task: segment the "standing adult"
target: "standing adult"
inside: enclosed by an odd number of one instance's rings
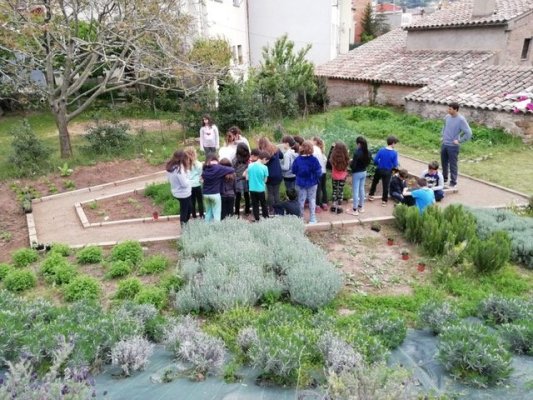
[[[219,160],[227,158],[232,164],[236,156],[237,146],[235,139],[235,135],[230,129],[226,134],[225,142],[223,146],[219,149]]]
[[[441,139],[442,143],[441,148],[441,162],[443,170],[442,172],[445,185],[448,181],[450,175],[450,187],[454,187],[457,185],[458,167],[458,157],[460,150],[460,144],[469,140],[472,136],[472,132],[470,127],[464,116],[459,113],[459,104],[454,102],[449,105],[443,128],[441,134]]]
[[[170,183],[172,195],[179,201],[180,207],[180,223],[182,226],[188,222],[191,212],[192,205],[191,200],[192,186],[190,181],[188,178],[188,172],[191,168],[192,160],[184,151],[179,150],[173,153],[173,157],[166,163],[167,178]]]
[[[237,126],[233,126],[229,128],[228,132],[230,132],[234,134],[235,138],[235,142],[238,146],[239,143],[244,143],[248,147],[248,151],[252,151],[251,150],[248,140],[242,135],[242,131]]]
[[[200,130],[200,150],[205,152],[206,158],[210,155],[215,155],[217,150],[219,147],[219,132],[217,126],[213,122],[209,115],[204,115],[202,119],[202,126]]]

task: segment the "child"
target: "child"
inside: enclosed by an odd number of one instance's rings
[[[166,165],[167,177],[170,183],[172,195],[179,200],[180,208],[180,222],[181,226],[185,225],[189,220],[191,205],[191,184],[187,176],[187,174],[191,167],[192,161],[184,151],[176,151]]]
[[[205,222],[211,222],[212,220],[221,221],[221,187],[224,176],[234,173],[234,168],[227,166],[220,165],[215,154],[210,154],[206,159],[206,161],[203,167],[202,177],[204,184],[203,191],[206,208],[205,215]]]
[[[416,203],[416,205],[421,215],[427,207],[435,203],[435,198],[434,193],[431,189],[427,187],[427,181],[423,178],[418,178],[417,181],[418,189],[412,190],[411,194],[414,199]]]
[[[407,186],[408,171],[404,169],[400,169],[393,176],[390,183],[390,194],[394,201],[400,203],[404,204],[408,206],[413,206],[415,203],[413,197],[410,195],[405,195]]]
[[[245,207],[244,212],[247,217],[250,213],[250,197],[248,185],[248,182],[244,176],[244,173],[248,167],[250,160],[250,152],[247,143],[239,143],[237,147],[236,157],[233,163],[233,166],[235,170],[236,178],[236,185],[235,208],[235,215],[239,216],[240,212],[240,207],[241,197],[244,197],[245,203]]]
[[[444,179],[442,173],[439,172],[439,164],[437,161],[433,161],[428,164],[428,169],[422,172],[420,177],[425,179],[427,183],[427,187],[433,190],[435,197],[435,201],[439,202],[443,199],[444,195]]]
[[[215,154],[217,149],[219,148],[219,132],[217,126],[213,122],[209,115],[204,115],[202,119],[202,126],[200,130],[200,147],[201,151],[205,152],[206,157],[211,154]]]
[[[276,215],[294,215],[301,218],[301,212],[297,197],[299,196],[294,188],[290,188],[286,190],[286,193],[288,200],[274,205],[274,210]]]
[[[343,192],[347,175],[348,174],[347,169],[350,161],[347,146],[342,142],[336,142],[332,149],[328,160],[331,165],[332,173],[331,172],[332,180],[332,184],[333,204],[331,208],[331,212],[340,213],[343,211],[341,207],[343,199]]]
[[[364,211],[365,189],[365,185],[367,173],[367,168],[372,159],[372,156],[368,149],[368,145],[366,140],[363,136],[356,137],[356,148],[350,166],[352,174],[353,215],[357,216]]]
[[[235,172],[230,174],[225,175],[222,182],[221,193],[222,208],[221,215],[221,221],[227,216],[233,216],[236,188]],[[226,158],[220,159],[220,165],[232,167],[232,163]]]
[[[184,151],[191,160],[192,164],[191,169],[188,174],[188,178],[191,184],[192,188],[191,200],[192,216],[193,218],[197,218],[196,207],[198,207],[199,218],[204,218],[204,211],[202,189],[200,180],[202,172],[202,163],[198,161],[196,151],[194,147],[190,146],[184,149]]]
[[[322,173],[322,168],[317,158],[313,156],[313,143],[310,141],[304,141],[300,149],[300,154],[293,163],[292,170],[296,177],[296,184],[301,215],[303,215],[305,201],[308,199],[310,215],[309,224],[317,224],[316,213],[316,192]]]
[[[268,161],[266,165],[268,169],[268,179],[266,184],[267,188],[268,202],[269,209],[273,210],[273,205],[280,202],[279,191],[280,185],[283,179],[280,160],[283,159],[283,155],[276,145],[270,142],[268,138],[264,137],[261,137],[258,142],[258,149],[268,154]]]
[[[382,186],[383,190],[382,197],[382,206],[385,207],[388,201],[388,192],[393,169],[399,165],[398,160],[398,153],[394,150],[394,146],[398,143],[398,139],[392,135],[387,138],[387,146],[380,149],[374,158],[374,163],[376,164],[377,168],[374,175],[370,189],[368,200],[373,201],[377,185],[381,179],[382,181]]]
[[[292,171],[292,165],[294,161],[298,155],[299,148],[298,144],[291,136],[287,135],[282,138],[283,154],[283,158],[281,164],[281,168],[284,182],[286,190],[291,189],[295,189],[295,181],[296,177]]]
[[[326,166],[327,162],[327,158],[324,153],[324,144],[323,140],[319,137],[316,136],[312,138],[313,148],[313,154],[317,159],[321,167],[321,174],[318,185],[317,189],[316,198],[316,206],[326,211],[328,207],[327,187],[326,183],[327,171]],[[320,212],[319,208],[316,212]]]
[[[265,193],[268,176],[268,168],[264,165],[268,163],[269,154],[258,149],[253,149],[250,158],[251,164],[249,164],[248,168],[244,173],[244,175],[248,181],[251,199],[253,213],[255,221],[259,221],[259,206],[261,206],[262,214],[263,218],[268,218],[269,216],[266,200]]]

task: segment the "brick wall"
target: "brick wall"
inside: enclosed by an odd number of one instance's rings
[[[501,128],[510,133],[519,137],[526,143],[533,143],[533,114],[516,114],[508,112],[503,112],[477,109],[466,107],[461,107],[460,113],[464,115],[469,122],[474,122],[494,128]],[[407,101],[405,107],[406,112],[413,114],[417,114],[427,118],[442,118],[446,115],[447,105],[419,102],[411,101]]]
[[[329,78],[327,81],[328,94],[330,98],[330,103],[332,106],[347,105],[364,105],[373,104],[386,105],[405,106],[404,97],[420,88],[413,86],[406,86],[383,84],[373,84],[364,82]]]

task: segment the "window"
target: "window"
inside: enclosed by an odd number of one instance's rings
[[[527,59],[529,55],[529,50],[531,46],[531,38],[526,38],[524,41],[521,57],[523,59]]]
[[[233,63],[236,64],[237,64],[238,60],[238,57],[237,46],[232,46],[232,55]]]
[[[238,45],[237,47],[238,55],[238,62],[239,64],[243,64],[243,58],[242,49],[242,45]]]

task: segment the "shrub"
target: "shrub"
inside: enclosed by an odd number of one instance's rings
[[[348,371],[361,366],[363,362],[362,356],[358,353],[346,342],[330,332],[328,332],[322,336],[318,342],[318,346],[324,358],[327,368],[330,373],[340,373],[344,371]]]
[[[89,129],[87,133],[84,137],[88,143],[88,150],[96,154],[115,154],[125,149],[132,141],[132,137],[128,133],[129,125],[124,123],[112,122],[100,123],[102,122],[97,122],[97,124]]]
[[[18,268],[25,267],[34,262],[38,260],[38,253],[36,250],[28,248],[22,248],[15,251],[12,255],[13,265]]]
[[[7,290],[14,292],[18,292],[23,291],[36,286],[37,280],[35,276],[31,271],[23,270],[13,270],[8,273],[4,279],[4,285]]]
[[[155,255],[143,260],[140,266],[139,271],[140,274],[153,274],[161,272],[165,270],[168,266],[169,262],[167,258],[161,255]]]
[[[91,277],[87,276],[78,276],[71,281],[64,289],[64,296],[66,301],[71,302],[82,300],[97,300],[100,296],[101,292],[101,288],[99,282],[95,279]]]
[[[438,335],[444,327],[454,324],[458,321],[458,314],[451,304],[447,302],[430,301],[421,306],[418,316],[421,327],[427,327],[431,330],[433,334]]]
[[[135,297],[141,290],[143,286],[141,282],[138,278],[129,278],[119,282],[117,290],[114,296],[117,299],[128,299],[133,300]]]
[[[330,262],[326,260],[315,259],[312,263],[303,262],[291,267],[287,272],[287,280],[290,296],[293,301],[313,309],[317,309],[329,303],[335,297],[342,287],[342,279],[338,272],[332,268]]]
[[[372,335],[377,335],[384,345],[390,349],[394,349],[401,345],[405,338],[407,333],[407,329],[404,321],[402,318],[387,311],[374,311],[364,315],[361,320],[363,328],[367,330]]]
[[[172,292],[176,292],[184,285],[184,281],[182,277],[180,275],[174,274],[176,275],[171,275],[162,277],[158,285],[160,287],[164,289],[167,293]]]
[[[423,224],[423,220],[421,215],[416,207],[409,207],[406,213],[406,223],[405,236],[408,241],[415,243],[421,243],[423,236],[424,238]]]
[[[242,352],[245,354],[250,350],[252,346],[257,345],[259,339],[256,328],[251,327],[247,327],[240,330],[237,337],[237,344]]]
[[[46,278],[46,282],[54,284],[59,285],[67,284],[73,280],[77,276],[78,272],[76,267],[67,262],[55,266],[54,273]]]
[[[112,248],[110,257],[112,261],[128,261],[135,266],[139,264],[142,259],[143,255],[143,251],[141,246],[139,242],[135,241],[126,241],[116,245]]]
[[[61,255],[62,256],[66,257],[70,255],[71,251],[70,247],[68,245],[60,243],[53,243],[51,247],[51,253],[57,253]]]
[[[87,246],[80,250],[77,254],[77,262],[81,264],[94,264],[99,263],[103,260],[103,255],[102,248],[98,246]]]
[[[122,340],[115,344],[111,352],[112,365],[120,366],[125,376],[129,376],[131,372],[134,372],[139,370],[143,370],[153,352],[153,345],[147,340],[139,336],[135,336],[130,338]]]
[[[39,139],[29,124],[28,120],[24,119],[21,125],[11,130],[9,135],[13,136],[11,143],[11,151],[8,158],[9,164],[13,166],[19,176],[29,176],[34,175],[42,171],[47,164],[51,153],[46,147],[41,139]]]
[[[68,262],[61,254],[57,253],[50,253],[43,261],[41,264],[40,269],[41,274],[46,277],[52,276],[54,275],[56,266],[61,265],[67,264]]]
[[[106,278],[111,279],[120,277],[124,277],[132,272],[132,267],[129,261],[122,261],[118,260],[118,261],[111,262],[111,263],[106,274],[105,275]]]
[[[480,303],[478,313],[481,318],[493,324],[497,324],[511,323],[518,320],[524,319],[533,318],[533,309],[532,305],[523,300],[506,298],[495,296],[491,296]]]
[[[528,321],[518,321],[517,323],[501,325],[498,329],[499,334],[502,339],[515,354],[523,354],[533,356],[533,323],[531,319]]]
[[[401,232],[405,231],[407,222],[406,220],[409,207],[404,204],[399,204],[394,207],[393,214],[394,218],[395,216],[395,225]]]
[[[219,339],[211,337],[200,330],[198,322],[190,316],[185,316],[178,320],[174,324],[170,324],[165,331],[164,340],[168,350],[172,351],[176,357],[192,364],[196,373],[206,374],[219,371],[224,362],[225,349],[223,342]]]
[[[4,263],[0,263],[0,281],[4,279],[8,273],[12,270],[12,267],[9,265]]]
[[[510,240],[506,232],[497,231],[492,233],[488,239],[484,240],[478,240],[473,243],[471,249],[471,255],[472,261],[476,269],[480,273],[490,273],[501,270],[509,260],[511,252],[511,245]]]
[[[154,305],[158,309],[162,309],[166,305],[167,299],[167,293],[163,289],[155,287],[145,286],[134,296],[134,301],[139,304],[150,304]]]
[[[499,338],[491,332],[484,326],[477,324],[461,324],[445,327],[441,333],[437,357],[448,371],[455,377],[481,387],[499,383],[508,378],[511,372],[511,355],[505,348]]]

